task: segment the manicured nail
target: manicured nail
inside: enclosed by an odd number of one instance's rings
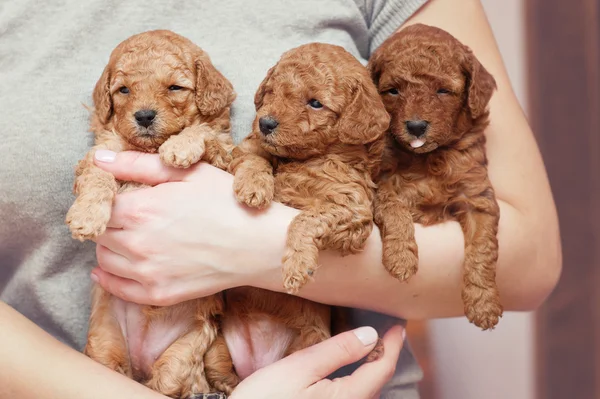
[[[354,333],[364,346],[368,346],[374,344],[378,339],[378,333],[374,328],[370,327],[361,327],[354,330]]]
[[[100,149],[95,152],[95,159],[99,161],[109,163],[114,162],[116,155],[116,153],[112,151],[108,150],[104,150]]]
[[[91,273],[90,277],[94,282],[99,283],[99,278],[95,273]]]

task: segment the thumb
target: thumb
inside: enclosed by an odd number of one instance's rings
[[[283,363],[297,374],[297,370],[304,370],[301,376],[307,380],[302,382],[309,386],[325,378],[332,373],[342,367],[355,362],[366,356],[374,347],[378,339],[378,335],[375,329],[371,327],[362,327],[354,330],[345,332],[331,338],[320,343],[297,352],[283,359],[279,362],[283,367]]]
[[[117,153],[107,150],[97,150],[94,155],[94,162],[96,166],[114,175],[115,179],[126,181],[133,181],[153,186],[159,184],[172,181],[181,181],[186,176],[187,171],[171,167],[164,165],[160,159],[159,155],[133,151],[126,151]]]

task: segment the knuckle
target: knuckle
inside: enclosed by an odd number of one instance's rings
[[[169,306],[168,297],[164,289],[157,287],[153,287],[148,290],[148,297],[150,301],[153,305],[165,306]]]
[[[130,299],[128,294],[124,287],[118,284],[115,285],[111,287],[113,288],[108,291],[112,291],[114,295],[126,301],[129,301]]]
[[[135,234],[137,235],[132,235],[124,240],[123,245],[125,245],[128,250],[130,254],[138,258],[143,258],[149,251],[147,242],[139,237],[139,235]]]
[[[350,339],[346,338],[342,339],[339,339],[336,343],[337,347],[337,351],[338,351],[340,356],[346,359],[350,359],[354,357],[354,352],[352,343]]]
[[[142,225],[150,220],[151,210],[148,205],[142,202],[138,202],[131,205],[126,214],[126,217],[129,223],[135,225]]]
[[[155,268],[149,264],[145,263],[141,263],[137,268],[137,274],[139,279],[138,281],[144,285],[150,288],[154,288],[158,286],[160,278],[158,276]]]

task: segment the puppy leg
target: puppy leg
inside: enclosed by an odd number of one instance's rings
[[[93,160],[96,150],[101,149],[120,151],[122,146],[115,142],[107,141],[107,142],[94,146],[79,163],[76,170],[76,178],[74,186],[74,192],[78,196],[66,215],[66,221],[74,238],[83,241],[87,239],[93,239],[102,234],[105,230],[111,214],[112,204],[118,188],[118,184],[113,175],[95,166]]]
[[[274,197],[275,183],[271,161],[272,157],[261,148],[259,140],[255,134],[251,134],[237,147],[233,151],[233,160],[229,168],[230,173],[235,174],[233,187],[234,193],[238,201],[251,207],[258,208],[265,208],[270,204]]]
[[[298,331],[299,333],[290,344],[285,354],[285,357],[295,352],[317,344],[331,337],[330,307],[324,305],[308,302],[300,303],[300,307],[292,314],[288,314],[283,319],[287,326]]]
[[[499,217],[499,212],[493,211],[498,209],[495,200],[481,197],[476,200],[485,206],[476,206],[476,210],[470,211],[460,215],[459,220],[464,233],[465,241],[465,255],[462,297],[465,308],[465,314],[468,320],[484,330],[491,329],[497,324],[503,312],[496,280],[496,264],[498,256],[498,246],[497,233]],[[482,208],[492,210],[491,212],[483,211]]]
[[[92,290],[92,306],[89,326],[87,343],[84,352],[87,356],[109,368],[129,377],[132,378],[130,363],[126,344],[119,325],[112,313],[111,304],[111,295],[102,289],[99,285],[95,284]]]
[[[163,143],[159,149],[159,155],[164,164],[174,167],[181,168],[187,168],[205,158],[210,163],[222,169],[226,168],[231,159],[227,149],[224,145],[225,143],[212,128],[205,124],[188,127],[178,134],[172,136]]]
[[[303,211],[295,217],[289,226],[285,253],[283,259],[283,270],[284,286],[289,293],[297,293],[301,287],[307,283],[317,269],[319,250],[332,249],[340,251],[342,254],[355,253],[363,249],[366,241],[372,231],[372,215],[370,202],[366,198],[364,203],[359,204],[339,199],[343,204],[329,204],[316,208]],[[340,187],[339,190],[347,189],[347,187]]]
[[[217,327],[214,321],[215,317],[223,311],[222,298],[219,294],[200,299],[194,302],[177,305],[181,306],[195,306],[195,315],[196,321],[190,331],[171,344],[152,366],[151,379],[145,383],[148,387],[164,395],[180,399],[187,399],[192,397],[196,394],[213,392],[206,378],[204,359],[209,347],[213,345],[217,337]]]
[[[410,210],[410,202],[404,197],[406,193],[398,194],[395,189],[397,181],[391,180],[386,180],[381,182],[376,194],[374,209],[375,222],[380,228],[383,250],[382,264],[393,276],[401,281],[406,281],[418,271],[418,248],[415,240],[413,220]]]
[[[211,388],[207,381],[204,369],[204,355],[207,349],[216,339],[216,332],[214,327],[209,323],[202,324],[198,323],[192,330],[172,344],[159,358],[152,367],[152,378],[145,384],[150,388],[164,395],[176,398],[187,399],[198,393],[211,393]]]
[[[208,350],[204,359],[206,376],[209,383],[213,388],[220,392],[230,395],[235,387],[239,384],[240,380],[234,370],[232,359],[223,336],[220,333],[213,344]]]

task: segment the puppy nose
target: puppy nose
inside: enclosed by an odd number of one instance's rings
[[[145,109],[146,110],[141,110],[134,113],[134,116],[138,124],[139,125],[147,128],[148,127],[152,124],[156,116],[156,111],[152,110],[149,110]]]
[[[428,122],[423,120],[419,120],[415,121],[411,121],[407,121],[406,124],[407,129],[409,133],[417,137],[424,135],[428,127]]]
[[[264,135],[268,135],[272,133],[276,128],[279,124],[277,120],[276,120],[271,117],[261,117],[259,120],[259,126],[260,130]]]

